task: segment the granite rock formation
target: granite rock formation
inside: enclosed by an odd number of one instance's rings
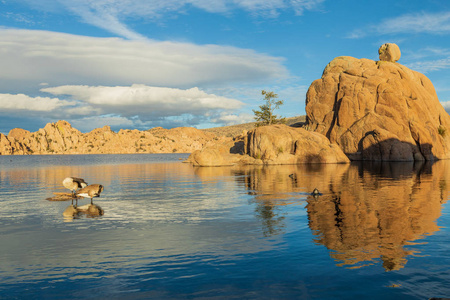
[[[112,131],[110,127],[106,126],[99,128],[87,133],[82,133],[78,130],[74,128],[67,121],[59,121],[55,123],[50,123],[36,132],[32,132],[18,128],[11,130],[7,137],[0,133],[0,155],[53,154],[109,154],[132,153],[190,153],[201,148],[214,140],[232,140],[223,137],[219,138],[214,134],[206,132],[193,128],[186,127],[170,129],[164,129],[160,127],[154,128],[146,131],[132,130],[121,130],[117,132]]]
[[[336,58],[327,65],[321,78],[312,83],[307,93],[306,104],[307,121],[309,129],[326,136],[332,143],[336,143],[353,160],[405,161],[446,159],[450,158],[450,116],[441,105],[431,82],[427,77],[400,64],[393,62],[400,57],[400,50],[391,43],[380,47],[380,57],[383,61],[375,61],[344,56]]]
[[[302,128],[295,128],[280,124],[278,125],[266,126],[258,127],[250,131],[245,135],[235,139],[234,147],[229,144],[212,146],[193,152],[187,161],[197,166],[221,166],[239,164],[243,165],[254,164],[276,165],[285,164],[324,163],[346,163],[350,161],[338,146],[330,144],[329,140],[323,135],[314,132],[310,132]]]
[[[401,53],[400,49],[397,44],[390,43],[386,43],[381,46],[378,51],[379,53],[379,57],[380,61],[396,62],[400,59],[401,55]]]

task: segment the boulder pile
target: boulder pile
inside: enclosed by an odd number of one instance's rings
[[[326,163],[341,163],[353,160],[386,161],[416,161],[444,159],[450,159],[450,116],[441,105],[431,82],[426,76],[397,63],[401,56],[400,48],[395,44],[388,43],[381,46],[378,51],[380,60],[361,59],[345,56],[337,57],[327,65],[321,78],[312,83],[307,93],[306,102],[306,125],[302,128],[293,128],[279,125],[262,127],[251,130],[239,140],[241,147],[238,152],[236,147],[216,146],[194,152],[188,160],[195,165],[271,164]]]
[[[310,130],[324,135],[333,143],[338,145],[351,160],[405,161],[446,159],[450,158],[450,116],[439,102],[433,85],[427,77],[393,61],[400,59],[400,51],[395,44],[386,44],[379,49],[380,61],[342,56],[336,58],[327,65],[321,78],[312,83],[307,93],[306,104],[307,121]]]

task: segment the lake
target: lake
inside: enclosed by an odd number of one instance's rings
[[[84,155],[0,156],[0,299],[304,299],[428,299],[432,297],[450,297],[450,195],[450,160],[432,163],[357,163],[338,165],[305,165],[196,168],[182,162],[189,154],[135,154],[131,155]],[[82,177],[90,184],[98,183],[105,186],[101,196],[92,201],[104,214],[78,213],[74,215],[63,214],[72,201],[48,201],[54,194],[68,192],[62,185],[62,180],[69,176]],[[86,206],[91,199],[79,199],[78,207]],[[321,192],[318,196],[310,195],[315,187]]]

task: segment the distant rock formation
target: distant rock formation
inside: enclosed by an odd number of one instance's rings
[[[351,160],[400,161],[449,159],[450,155],[450,116],[441,105],[431,82],[427,77],[400,64],[393,62],[400,58],[400,51],[395,44],[384,44],[379,50],[381,62],[344,56],[336,58],[327,65],[321,78],[312,83],[307,93],[306,104],[307,121],[309,129],[326,136],[332,144],[338,144]]]
[[[164,129],[160,127],[145,131],[133,130],[121,130],[116,133],[108,126],[96,129],[88,133],[82,133],[78,130],[74,128],[67,121],[59,121],[55,123],[50,123],[36,132],[30,132],[26,130],[18,128],[11,130],[7,137],[0,133],[0,155],[53,154],[109,154],[132,153],[190,153],[201,148],[215,140],[231,140],[231,138],[219,137],[212,133],[204,132],[198,129],[186,127],[170,129]]]

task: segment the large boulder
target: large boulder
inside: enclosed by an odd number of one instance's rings
[[[390,43],[386,43],[381,46],[378,51],[379,53],[379,57],[380,61],[383,61],[396,62],[400,59],[401,55],[401,53],[400,49],[397,44]]]
[[[321,78],[312,83],[307,93],[306,104],[307,122],[309,129],[322,134],[329,138],[330,142],[338,144],[351,159],[360,160],[403,161],[444,159],[450,158],[450,117],[439,102],[434,88],[430,80],[424,75],[395,62],[368,60],[344,56],[336,58],[327,65]]]
[[[348,163],[349,160],[339,147],[330,143],[328,139],[323,135],[318,133],[308,131],[302,128],[295,128],[280,124],[278,125],[266,126],[258,127],[250,131],[235,142],[235,146],[225,145],[213,145],[204,148],[191,154],[187,161],[196,166],[206,166],[243,165],[281,165],[294,164],[317,163]]]
[[[249,132],[245,141],[245,153],[254,158],[260,159],[266,164],[288,164],[311,163],[345,163],[350,161],[337,145],[332,145],[324,135],[308,131],[302,128],[295,128],[280,124],[280,125],[267,126],[259,127]]]

